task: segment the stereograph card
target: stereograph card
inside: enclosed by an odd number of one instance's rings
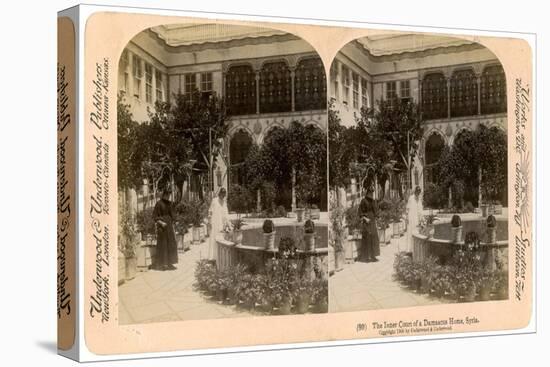
[[[531,332],[535,324],[535,244],[533,240],[533,172],[534,46],[531,35],[329,21],[79,5],[58,13],[58,168],[58,354],[80,361],[144,357],[299,347]]]

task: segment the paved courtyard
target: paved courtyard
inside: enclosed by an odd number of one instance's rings
[[[398,238],[392,239],[389,245],[381,246],[381,254],[378,258],[380,261],[372,263],[356,262],[349,264],[345,264],[344,269],[331,276],[329,280],[329,312],[338,312],[397,308],[439,304],[443,301],[427,295],[417,294],[411,290],[404,287],[392,279],[394,255],[400,250],[405,249],[405,236]]]
[[[193,284],[195,280],[194,273],[196,263],[200,258],[206,258],[208,243],[204,242],[199,245],[191,245],[191,249],[183,253],[179,252],[179,262],[175,271],[162,271],[150,270],[143,272],[139,272],[135,278],[119,286],[119,324],[129,324],[184,320],[199,319],[209,319],[250,316],[251,313],[233,306],[224,305],[210,299],[194,289]]]

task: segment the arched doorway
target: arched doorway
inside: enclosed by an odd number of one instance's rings
[[[438,179],[439,173],[439,161],[445,147],[445,143],[444,139],[441,134],[434,131],[429,136],[425,144],[425,160],[424,175],[425,183],[436,183]]]
[[[230,184],[246,185],[246,177],[243,166],[250,149],[254,143],[249,133],[242,129],[240,129],[231,136],[229,149],[230,167]]]

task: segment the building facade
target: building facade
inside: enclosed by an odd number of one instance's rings
[[[450,146],[463,130],[474,130],[481,124],[490,127],[494,126],[506,131],[507,120],[506,80],[503,68],[496,56],[488,49],[474,42],[450,37],[440,37],[409,34],[395,34],[364,37],[347,44],[337,55],[331,66],[329,96],[334,102],[334,108],[339,111],[343,124],[347,126],[354,124],[363,107],[369,108],[376,107],[376,101],[398,99],[415,101],[420,107],[424,132],[418,153],[414,160],[410,174],[405,175],[403,182],[407,185],[409,175],[413,188],[417,185],[423,188],[425,184],[434,180],[434,168],[445,146]]]
[[[243,177],[240,167],[253,143],[261,144],[266,136],[275,128],[287,128],[294,120],[306,125],[314,125],[326,133],[327,129],[326,101],[327,91],[324,65],[318,55],[308,43],[298,37],[284,32],[262,28],[214,24],[186,24],[154,27],[135,36],[123,51],[118,72],[118,90],[123,93],[135,120],[141,123],[147,121],[156,101],[170,101],[176,93],[189,94],[197,91],[206,96],[215,93],[223,99],[228,113],[229,132],[224,141],[223,153],[218,157],[212,177],[214,193],[221,187],[228,188],[230,183],[243,183]],[[193,191],[193,181],[189,189]]]

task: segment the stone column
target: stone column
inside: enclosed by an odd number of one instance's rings
[[[478,74],[476,78],[477,84],[477,114],[480,115],[481,115],[481,76],[479,75]]]
[[[447,90],[447,118],[450,119],[451,117],[451,78],[449,77],[446,78]]]
[[[256,114],[260,114],[260,71],[258,70],[255,71],[256,90]]]
[[[342,65],[339,61],[335,60],[336,63],[337,61],[337,74],[338,86],[337,95],[339,100],[342,101],[343,99],[343,86],[342,69]]]
[[[296,211],[296,172],[294,167],[293,166],[291,176],[292,174],[291,181],[292,179],[291,188],[291,198],[292,196],[291,203],[291,211],[294,212]]]
[[[291,84],[291,111],[294,112],[295,110],[295,68],[291,68],[290,70]]]

